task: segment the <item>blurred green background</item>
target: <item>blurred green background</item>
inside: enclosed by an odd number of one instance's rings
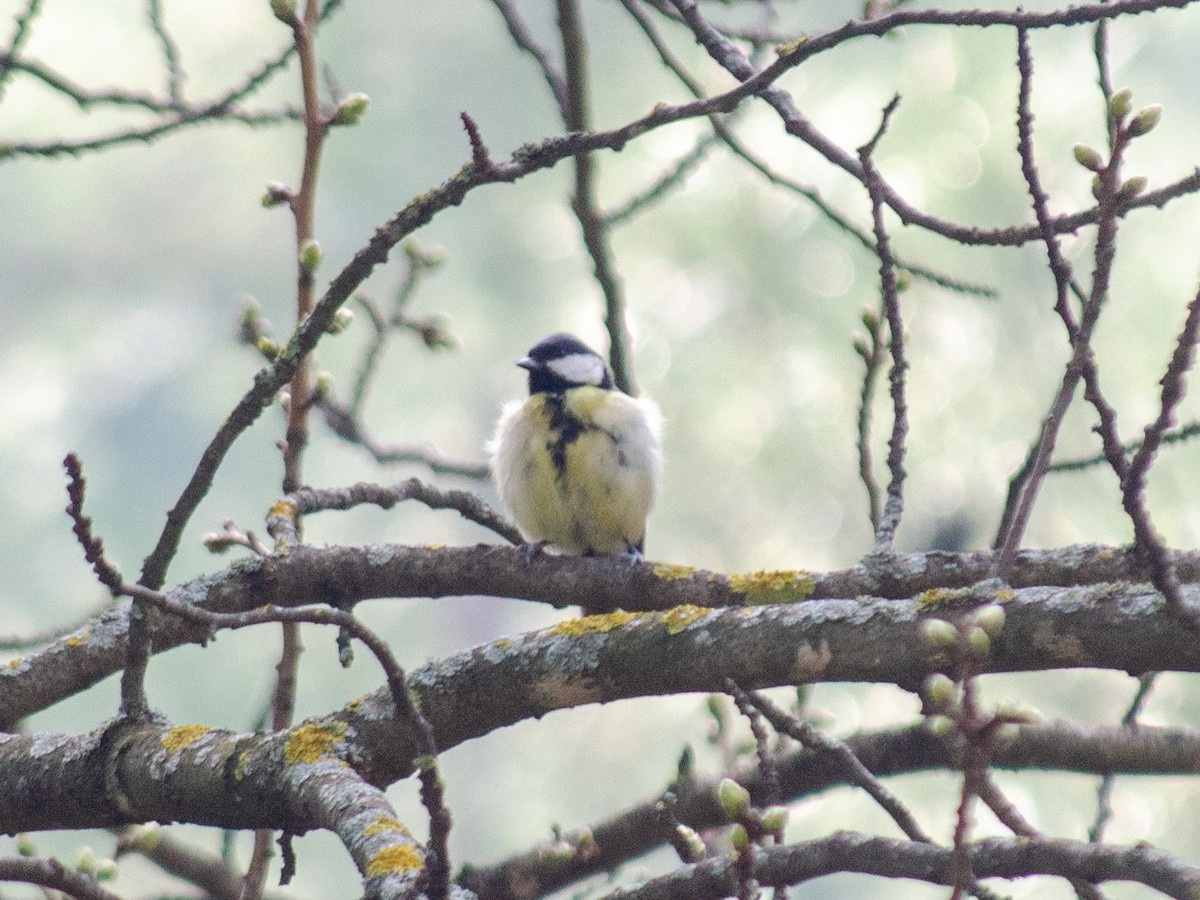
[[[136,572],[206,443],[261,364],[235,337],[239,309],[253,296],[283,338],[293,317],[294,250],[289,213],[260,206],[264,184],[298,180],[302,142],[300,127],[193,126],[158,141],[54,160],[20,158],[0,164],[0,579],[0,631],[17,634],[75,622],[104,603],[63,516],[63,454],[78,451],[89,483],[87,508],[117,565]],[[666,478],[647,544],[650,558],[728,571],[851,566],[872,544],[853,443],[862,365],[852,348],[864,309],[878,307],[876,259],[811,208],[718,149],[677,191],[615,232],[615,260],[628,296],[637,380],[667,415]],[[899,256],[996,289],[995,300],[961,295],[918,281],[903,295],[910,369],[906,508],[898,548],[989,545],[1009,478],[1038,429],[1067,355],[1042,248],[965,248],[890,220]],[[342,88],[371,96],[364,123],[332,133],[324,156],[317,213],[322,285],[408,199],[443,181],[470,157],[458,113],[472,115],[495,159],[563,129],[534,63],[515,49],[491,3],[349,3],[319,33],[318,51]],[[452,456],[480,459],[501,402],[524,390],[515,359],[545,333],[568,328],[603,349],[601,298],[569,208],[569,164],[515,183],[479,189],[417,234],[419,245],[445,253],[444,266],[421,287],[410,312],[446,316],[460,346],[434,355],[410,339],[390,346],[367,404],[366,423],[382,442],[428,442]],[[1015,151],[1015,36],[1011,30],[913,27],[883,39],[862,39],[816,58],[782,80],[802,111],[849,153],[873,134],[882,108],[897,91],[903,100],[876,157],[883,174],[914,205],[955,222],[991,227],[1032,221]],[[550,824],[579,825],[661,792],[685,743],[715,768],[700,696],[584,708],[516,726],[444,755],[456,863],[488,863],[549,836]],[[1196,285],[1200,204],[1190,197],[1124,219],[1113,291],[1095,341],[1104,386],[1129,440],[1156,414],[1159,380]],[[1200,15],[1184,10],[1120,21],[1110,31],[1113,78],[1141,104],[1164,103],[1162,125],[1130,149],[1126,174],[1146,174],[1153,189],[1194,171],[1200,127],[1193,70]],[[47,0],[24,52],[82,86],[163,92],[164,69],[141,2]],[[1089,28],[1033,33],[1038,161],[1054,212],[1088,205],[1090,175],[1071,160],[1073,143],[1105,143]],[[150,700],[172,720],[247,730],[270,697],[275,633],[267,628],[154,659]],[[195,99],[223,94],[289,38],[263,2],[163,3]],[[551,623],[565,613],[511,600],[465,599],[368,603],[360,610],[409,668],[470,644]],[[665,71],[617,2],[585,3],[596,127],[613,127],[687,96]],[[171,582],[224,567],[199,544],[227,518],[262,534],[264,513],[279,493],[282,414],[276,407],[237,443],[190,528]],[[1130,540],[1113,475],[1101,468],[1048,481],[1025,540],[1029,546]],[[149,122],[147,114],[82,110],[19,73],[0,96],[0,141],[80,138]],[[1115,723],[1135,689],[1131,678],[1107,672],[984,679],[986,696],[1027,699],[1050,716]],[[810,186],[862,227],[870,222],[863,188],[782,131],[777,116],[759,103],[740,115],[736,132],[779,172]],[[310,542],[469,543],[491,539],[479,528],[419,507],[317,514],[305,523]],[[1192,784],[1120,780],[1111,840],[1144,840],[1189,855],[1198,837]],[[662,128],[598,160],[601,203],[613,208],[650,183],[706,133],[703,121]],[[1198,449],[1186,444],[1163,452],[1148,485],[1154,522],[1172,547],[1194,548],[1200,535]],[[1094,778],[1025,774],[1004,779],[1018,805],[1049,832],[1081,838],[1094,813]],[[319,715],[380,683],[365,654],[350,672],[338,668],[333,634],[306,630],[298,715]],[[811,696],[838,734],[912,721],[918,702],[891,686],[819,685]],[[493,495],[491,488],[405,466],[385,471],[316,424],[304,469],[314,487],[420,477]],[[331,837],[301,838],[295,896],[356,896],[357,876]],[[790,835],[811,838],[841,827],[894,831],[864,799],[845,790],[797,806]],[[937,836],[950,835],[957,779],[929,774],[893,783]],[[30,720],[31,729],[86,730],[116,711],[114,678]],[[792,34],[830,29],[861,12],[854,2],[780,2],[775,27]],[[345,397],[369,332],[362,314],[351,329],[322,343],[317,361]],[[803,896],[942,896],[928,887],[842,877],[806,885]],[[1195,722],[1194,679],[1169,676],[1153,694],[1146,721]],[[663,24],[662,33],[714,93],[732,85],[682,30]],[[1096,452],[1092,414],[1078,401],[1059,442],[1061,459]],[[143,897],[159,890],[151,866],[127,860],[116,888]],[[109,853],[110,839],[102,834],[37,837],[40,847],[69,859],[82,841]],[[517,2],[542,44],[556,46],[552,3]],[[404,275],[401,252],[363,290],[385,304]],[[249,105],[296,103],[298,77],[291,68]],[[881,481],[890,417],[882,382],[873,447]],[[1068,886],[1039,880],[1003,887],[1014,896],[1070,897]],[[1063,241],[1082,281],[1091,273],[1091,235]],[[425,827],[411,783],[390,791],[407,823]],[[761,23],[765,8],[710,9],[715,18]],[[0,0],[1,36],[26,4]],[[213,831],[181,829],[207,847],[218,846]],[[1147,896],[1136,888],[1111,888],[1109,897]],[[1197,402],[1185,400],[1181,421],[1197,418]],[[980,833],[999,829],[980,813]]]

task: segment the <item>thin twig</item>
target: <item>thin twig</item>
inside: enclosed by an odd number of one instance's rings
[[[874,473],[870,441],[871,437],[871,422],[875,390],[884,356],[880,315],[864,313],[863,320],[867,328],[869,342],[856,342],[855,347],[864,364],[864,370],[857,417],[856,444],[859,466],[859,476],[867,491],[869,520],[873,533],[877,533],[879,528],[882,502],[880,489]]]
[[[901,99],[897,94],[883,110],[880,124],[872,139],[857,150],[870,200],[876,240],[875,251],[879,264],[883,308],[889,329],[889,347],[892,363],[889,373],[890,390],[893,408],[893,422],[887,462],[891,476],[887,489],[886,500],[875,531],[875,551],[889,551],[903,511],[903,497],[905,442],[908,428],[905,377],[907,366],[904,349],[903,322],[900,310],[894,262],[884,221],[882,179],[874,166],[872,156],[878,143],[886,132],[891,117]]]
[[[85,559],[92,567],[97,579],[116,597],[123,580],[121,574],[104,556],[103,541],[94,535],[91,528],[91,519],[82,513],[86,483],[82,474],[82,468],[79,458],[73,453],[69,453],[65,458],[63,463],[69,478],[68,490],[69,504],[65,509],[72,521],[74,534],[84,551]]]
[[[1058,461],[1049,467],[1049,472],[1076,472],[1104,464],[1107,460],[1102,452],[1088,457]],[[1200,423],[1195,421],[1168,431],[1161,436],[1160,445],[1165,446],[1186,441],[1200,434]],[[1128,453],[1132,453],[1142,446],[1142,439],[1125,442],[1125,448]]]
[[[1017,31],[1017,66],[1020,80],[1017,107],[1018,151],[1022,170],[1056,287],[1055,310],[1063,322],[1072,345],[1080,339],[1079,329],[1069,303],[1069,288],[1072,278],[1071,268],[1062,253],[1048,213],[1047,197],[1042,187],[1034,156],[1031,98],[1033,71],[1027,31],[1021,27]],[[1041,485],[1047,472],[1061,426],[1081,376],[1080,368],[1067,366],[1049,413],[1043,422],[1038,439],[1031,449],[1025,464],[1012,482],[995,544],[1001,551],[1001,573],[1008,569],[1007,561],[1021,541]]]
[[[515,544],[522,544],[522,539],[515,527],[476,496],[468,491],[439,489],[413,478],[390,487],[361,482],[346,488],[315,489],[305,488],[288,495],[273,505],[267,523],[268,533],[286,546],[294,546],[298,541],[296,523],[300,517],[318,511],[347,510],[360,505],[374,505],[387,510],[399,503],[412,498],[433,509],[454,509],[465,518],[491,530]]]
[[[748,723],[754,738],[762,787],[760,806],[768,806],[779,803],[781,799],[779,778],[776,762],[770,748],[768,733],[762,722],[765,717],[755,704],[755,698],[742,689],[732,678],[726,678],[726,689],[733,698],[738,710]]]
[[[829,754],[836,760],[846,781],[864,790],[893,820],[910,840],[933,844],[932,839],[921,827],[913,815],[904,805],[862,762],[848,745],[817,730],[812,724],[789,715],[759,692],[745,693],[745,699],[767,719],[775,730],[796,740],[807,750]]]
[[[28,0],[25,10],[16,16],[14,32],[9,42],[7,52],[0,55],[0,99],[2,99],[8,78],[14,67],[13,63],[17,60],[22,49],[30,34],[30,26],[40,11],[43,0]]]
[[[167,73],[167,88],[169,96],[174,103],[182,103],[182,89],[184,78],[178,47],[173,37],[163,21],[161,0],[147,0],[147,17],[151,29],[159,41],[163,60]]]
[[[614,266],[609,232],[595,195],[594,160],[589,152],[581,152],[574,157],[575,189],[571,205],[580,226],[585,247],[593,263],[593,273],[604,297],[605,307],[604,321],[609,337],[609,360],[617,388],[630,395],[637,395],[637,386],[633,371],[624,292]],[[566,92],[565,103],[561,109],[564,124],[569,132],[587,132],[590,127],[590,113],[586,39],[578,0],[556,0],[557,20],[563,50]]]
[[[1102,776],[1097,792],[1097,812],[1088,832],[1088,841],[1095,843],[1101,842],[1106,825],[1112,814],[1111,803],[1111,792],[1116,779],[1112,772],[1107,772]],[[1156,672],[1148,672],[1138,678],[1138,687],[1121,721],[1123,727],[1136,727],[1138,718],[1147,699],[1160,673]]]
[[[1148,563],[1152,580],[1176,614],[1193,626],[1200,624],[1200,616],[1185,607],[1178,579],[1168,558],[1166,548],[1153,529],[1145,503],[1144,493],[1146,476],[1163,435],[1172,424],[1175,410],[1183,398],[1185,390],[1184,379],[1194,360],[1196,343],[1200,329],[1200,290],[1191,302],[1171,360],[1161,381],[1162,389],[1159,415],[1153,423],[1146,427],[1143,443],[1133,455],[1122,483],[1123,504],[1135,527],[1135,544]]]
[[[560,110],[565,110],[568,105],[568,91],[565,78],[555,65],[548,51],[538,44],[510,0],[491,0],[501,15],[516,46],[530,55],[536,60]]]

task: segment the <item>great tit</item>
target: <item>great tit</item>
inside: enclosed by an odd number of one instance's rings
[[[500,495],[528,542],[550,544],[567,554],[642,556],[647,516],[654,500],[661,469],[660,437],[662,417],[656,405],[649,400],[634,398],[614,388],[612,374],[601,356],[570,334],[558,333],[539,341],[517,365],[528,371],[529,398],[506,404],[490,445],[492,473]]]

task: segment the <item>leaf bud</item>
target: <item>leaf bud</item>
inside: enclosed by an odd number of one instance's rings
[[[1146,176],[1137,175],[1129,178],[1122,184],[1118,192],[1118,196],[1122,199],[1127,201],[1132,200],[1142,193],[1146,188],[1148,181]]]
[[[717,787],[717,800],[728,820],[736,821],[744,816],[751,807],[749,791],[731,778],[723,778]]]
[[[956,645],[958,637],[957,629],[949,622],[943,619],[931,618],[922,622],[920,628],[922,638],[928,646],[937,649],[947,649]]]
[[[319,265],[323,257],[323,252],[319,243],[314,239],[310,238],[303,241],[299,247],[298,258],[301,268],[310,273],[315,272]]]
[[[288,186],[279,182],[271,182],[266,185],[261,200],[263,208],[270,208],[288,203],[294,198],[294,194]]]
[[[676,825],[676,831],[686,849],[687,858],[683,862],[692,863],[702,861],[706,854],[706,848],[703,839],[695,829],[681,823]]]
[[[729,834],[731,843],[736,851],[742,852],[750,845],[750,840],[749,835],[745,827],[739,823],[734,825],[731,829]]]
[[[80,873],[92,875],[96,873],[98,861],[95,851],[91,846],[85,845],[80,848],[76,861],[75,867]]]
[[[263,335],[258,338],[255,343],[256,349],[267,359],[273,361],[278,357],[281,349],[278,343],[270,337]]]
[[[1131,108],[1132,98],[1132,90],[1127,87],[1115,92],[1110,99],[1109,106],[1110,115],[1115,119],[1121,119],[1128,115]]]
[[[931,673],[924,681],[921,693],[928,706],[931,710],[944,711],[950,708],[957,696],[957,691],[955,682],[943,673]]]
[[[352,93],[343,98],[339,103],[330,121],[330,125],[345,126],[358,124],[366,113],[370,103],[369,96],[363,93]]]
[[[1152,104],[1139,111],[1130,121],[1128,128],[1128,134],[1132,137],[1139,137],[1151,131],[1160,121],[1163,109],[1162,104]]]
[[[976,625],[969,628],[967,632],[967,644],[974,655],[978,658],[984,658],[990,653],[991,643],[990,639],[987,633],[983,628]]]
[[[789,816],[789,812],[788,807],[777,805],[766,808],[762,814],[762,826],[764,830],[773,835],[781,836],[783,831],[787,824]]]
[[[355,316],[353,310],[343,307],[335,311],[334,315],[326,329],[327,333],[332,334],[339,334],[347,329],[353,321]]]
[[[990,638],[996,638],[1004,626],[1006,614],[1003,608],[998,604],[992,603],[978,610],[974,617],[975,623],[985,631]]]
[[[103,858],[98,861],[95,874],[98,881],[109,881],[115,878],[118,872],[117,862],[110,858]]]
[[[292,25],[296,19],[296,4],[295,0],[270,0],[270,6],[272,11],[276,18],[288,25]]]
[[[1091,171],[1097,172],[1104,168],[1104,162],[1099,152],[1087,145],[1083,144],[1075,144],[1073,150],[1074,157],[1078,164]]]

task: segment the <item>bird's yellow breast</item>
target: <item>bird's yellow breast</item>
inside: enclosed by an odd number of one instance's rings
[[[615,391],[582,385],[560,394],[538,394],[504,411],[493,446],[493,465],[501,495],[528,540],[550,542],[570,553],[612,554],[640,549],[644,539],[646,518],[653,500],[659,465],[656,411],[651,405]]]

